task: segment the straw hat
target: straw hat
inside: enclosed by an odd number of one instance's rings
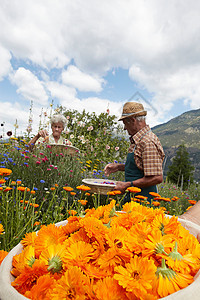
[[[122,115],[118,121],[120,121],[128,117],[132,116],[136,117],[137,116],[145,116],[147,115],[147,111],[145,110],[144,109],[143,105],[141,103],[135,102],[128,102],[124,104],[123,109]]]

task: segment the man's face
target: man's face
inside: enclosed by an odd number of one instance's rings
[[[58,137],[59,138],[61,134],[61,132],[62,132],[64,128],[63,129],[63,124],[60,122],[52,124],[52,128],[51,126],[52,130],[52,132],[54,137]]]
[[[127,130],[128,134],[131,136],[135,134],[137,132],[136,127],[136,119],[132,118],[125,118],[124,120],[123,118],[124,130]]]

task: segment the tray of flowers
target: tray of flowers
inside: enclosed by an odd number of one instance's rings
[[[107,205],[101,206],[96,209],[87,209],[84,218],[80,216],[71,216],[66,220],[55,224],[43,225],[39,231],[27,233],[18,245],[11,250],[2,262],[0,269],[0,300],[39,299],[89,299],[93,300],[112,299],[121,299],[125,300],[134,299],[142,300],[153,299],[180,300],[198,300],[200,292],[200,276],[198,276],[200,267],[200,246],[196,237],[200,232],[200,226],[188,221],[179,219],[174,216],[169,217],[164,214],[163,210],[146,207],[132,201],[124,205],[122,211],[115,211],[115,199]]]
[[[48,146],[50,149],[52,153],[58,154],[69,155],[73,156],[79,153],[80,151],[79,149],[71,145],[67,145],[63,144],[64,145],[53,144],[49,144]]]
[[[87,179],[83,179],[82,181],[83,183],[91,188],[91,192],[95,193],[104,194],[102,195],[107,195],[107,193],[113,190],[116,184],[116,181],[112,180],[102,179],[97,179],[89,178]]]

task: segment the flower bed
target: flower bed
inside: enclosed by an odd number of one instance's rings
[[[13,249],[4,260],[0,269],[0,299],[38,299],[42,294],[43,299],[77,299],[78,295],[82,299],[158,299],[164,297],[168,299],[199,299],[200,285],[200,277],[192,281],[200,266],[200,246],[195,237],[185,229],[189,229],[195,236],[200,230],[199,226],[184,220],[180,223],[176,217],[166,217],[162,210],[144,207],[132,201],[123,206],[123,212],[115,212],[115,203],[113,199],[110,204],[96,209],[87,210],[84,218],[78,217],[69,217],[66,221],[53,225],[43,226],[37,234],[33,233],[27,234],[20,244]]]

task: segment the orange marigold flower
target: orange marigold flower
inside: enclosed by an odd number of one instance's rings
[[[94,250],[91,244],[87,243],[83,241],[79,241],[74,243],[65,249],[65,253],[63,258],[64,264],[64,268],[68,268],[74,266],[82,267],[86,264],[93,258],[94,254]]]
[[[136,195],[135,198],[146,200],[148,198],[142,195]]]
[[[131,193],[137,193],[141,192],[141,189],[137,187],[128,187],[127,190]]]
[[[110,191],[106,193],[108,194],[106,195],[113,196],[115,195],[114,191]]]
[[[99,280],[95,283],[93,288],[94,292],[97,297],[97,299],[102,299],[106,300],[113,299],[124,300],[128,299],[125,294],[123,289],[114,278],[108,276],[104,278]]]
[[[6,192],[12,190],[12,188],[10,187],[6,187],[4,190],[4,192]]]
[[[48,246],[45,250],[43,250],[40,255],[40,260],[44,261],[45,263],[48,267],[48,271],[50,271],[53,273],[62,271],[63,259],[65,252],[65,248],[62,244],[54,245],[56,244]]]
[[[87,204],[88,201],[86,200],[79,200],[77,201],[83,205],[83,206]]]
[[[152,284],[155,277],[156,267],[153,261],[146,258],[139,257],[135,255],[132,259],[131,257],[130,263],[125,264],[125,267],[121,266],[119,266],[115,267],[115,270],[116,274],[114,274],[114,279],[116,279],[121,286],[126,289],[127,292],[131,292],[136,297],[140,299],[144,299],[146,294],[150,291],[152,290]]]
[[[53,289],[49,293],[49,299],[92,299],[93,296],[90,290],[90,284],[89,277],[83,274],[83,273],[80,268],[79,268],[75,266],[66,271],[63,275],[55,284]]]
[[[68,213],[73,216],[77,214],[77,211],[73,210],[68,210]]]
[[[180,199],[176,196],[175,196],[172,198],[170,199],[175,202],[176,201]]]
[[[68,186],[64,186],[66,187],[63,187],[64,190],[70,192],[74,189]]]
[[[79,185],[81,186],[77,186],[76,188],[82,191],[87,191],[91,190],[91,188],[87,186],[83,185]]]
[[[53,224],[46,225],[48,226],[43,225],[39,231],[35,240],[35,246],[36,254],[38,255],[48,246],[52,245],[56,245],[63,242],[65,239],[65,237],[62,227],[58,227]]]
[[[37,236],[36,232],[32,232],[30,233],[26,233],[24,238],[21,240],[21,244],[25,247],[30,245],[34,246],[35,244],[35,240]]]
[[[36,260],[32,266],[33,267],[25,266],[23,271],[11,284],[19,293],[24,294],[26,293],[24,292],[31,290],[31,288],[32,288],[39,277],[48,273],[47,267],[44,262],[37,260]]]
[[[159,298],[161,297],[162,298],[179,290],[186,287],[193,282],[193,278],[191,275],[187,274],[183,274],[179,273],[167,268],[165,264],[164,259],[162,259],[162,266],[157,269],[155,278],[153,281],[153,290],[156,291]]]
[[[50,190],[53,191],[55,190],[55,187],[51,187]]]
[[[77,194],[74,192],[70,192],[71,195],[74,196]]]
[[[0,187],[0,190],[3,190],[3,187]]]
[[[7,256],[8,252],[3,250],[0,250],[0,266],[2,262],[6,256]],[[0,225],[1,225],[1,224],[0,223]]]
[[[87,192],[85,194],[86,196],[90,196],[91,194]]]
[[[27,188],[23,186],[19,186],[18,188],[17,186],[17,190],[24,192],[26,189]]]
[[[45,274],[47,275],[40,276],[37,280],[36,284],[33,286],[31,290],[26,292],[24,295],[24,296],[34,300],[51,299],[48,297],[49,289],[50,291],[53,287],[55,283],[55,279],[51,276],[49,275],[51,274]]]
[[[31,194],[35,194],[35,191],[33,190],[31,190]]]
[[[5,168],[0,168],[0,176],[7,176],[11,174],[12,172],[12,170]]]
[[[55,187],[58,187],[60,185],[56,184],[55,183]]]
[[[171,250],[172,246],[172,237],[171,237],[168,235],[161,235],[163,234],[159,231],[157,231],[153,230],[148,236],[144,243],[144,244],[143,256],[149,256],[149,257],[153,254],[162,254]]]
[[[30,206],[33,206],[35,208],[39,207],[39,204],[34,203],[30,203]]]
[[[185,210],[187,211],[194,206],[190,206]]]
[[[191,205],[195,205],[196,203],[196,201],[194,200],[188,200],[188,201]]]
[[[171,202],[170,198],[162,197],[159,198],[160,201]]]
[[[6,182],[6,180],[4,179],[0,179],[0,184],[2,184]]]
[[[0,233],[1,235],[4,231],[3,225],[0,223]]]
[[[158,193],[152,192],[150,192],[148,193],[154,197],[161,197]]]
[[[156,207],[158,207],[160,204],[160,202],[156,201],[152,201],[152,204]]]
[[[32,225],[37,226],[41,224],[39,223],[41,222],[37,221]]]

